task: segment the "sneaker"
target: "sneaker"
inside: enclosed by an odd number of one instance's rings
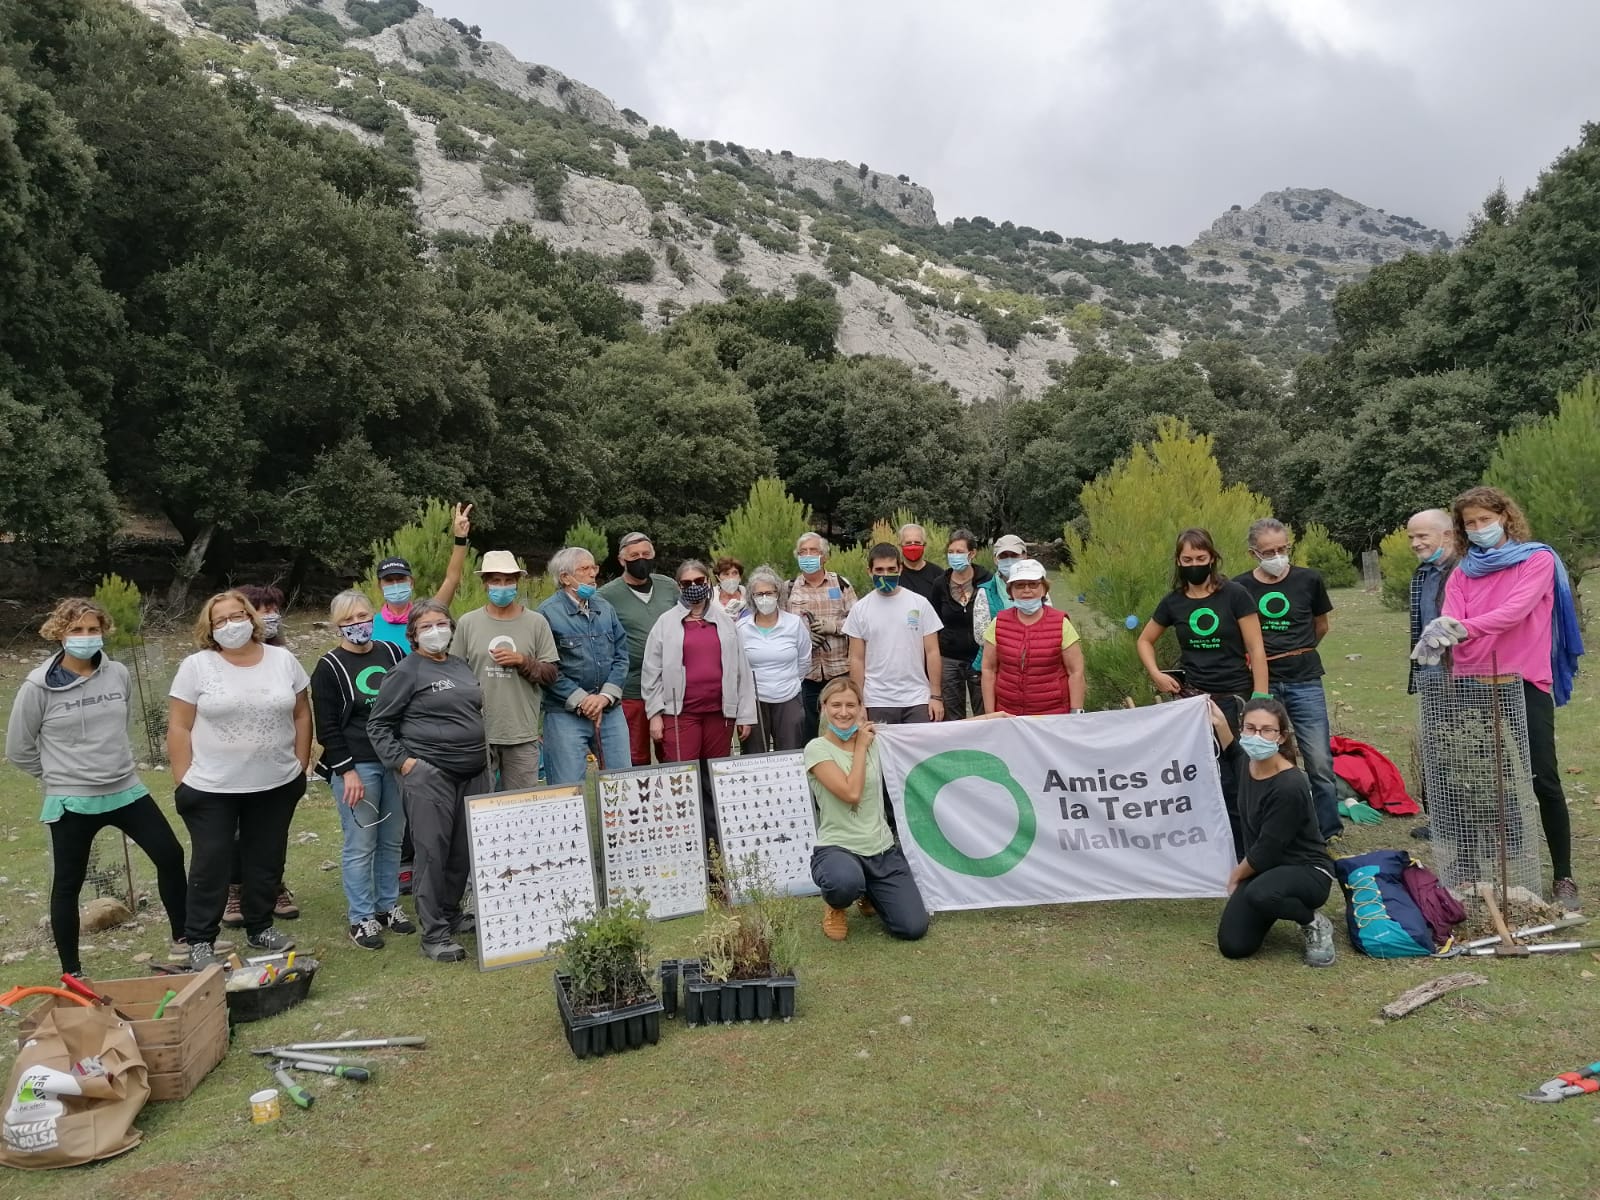
[[[360,948],[371,950],[382,949],[385,945],[382,935],[383,928],[377,919],[370,917],[349,926],[349,935],[352,942]]]
[[[857,900],[857,909],[861,916],[866,917],[873,917],[877,915],[877,911],[875,907],[868,896],[864,894]]]
[[[408,861],[400,864],[398,876],[400,895],[412,895],[413,877],[414,871],[412,862]]]
[[[842,942],[848,935],[847,909],[835,908],[825,903],[825,912],[822,921],[822,930],[829,939]]]
[[[215,951],[213,943],[207,942],[194,942],[189,944],[189,952],[188,961],[190,970],[196,972],[202,971],[213,965],[220,965],[223,961]]]
[[[1302,927],[1305,945],[1304,958],[1306,965],[1314,967],[1324,967],[1333,965],[1335,954],[1332,925],[1327,917],[1319,912],[1315,916],[1312,922]]]
[[[269,927],[247,938],[248,947],[255,950],[263,950],[273,953],[282,953],[295,948],[295,940],[273,927]]]
[[[388,912],[379,914],[377,919],[385,928],[391,932],[404,935],[416,933],[417,927],[407,916],[403,908],[398,904]]]
[[[230,884],[228,890],[224,911],[221,921],[222,925],[229,928],[241,928],[244,924],[241,903],[242,886],[237,884]]]
[[[1409,836],[1415,839],[1427,841],[1431,841],[1433,837],[1430,824],[1424,823],[1411,829]]]
[[[435,962],[460,962],[466,959],[466,951],[459,945],[450,941],[440,943],[423,941],[420,945],[420,950],[423,956]]]
[[[475,914],[471,912],[462,912],[451,923],[451,931],[453,935],[475,934],[477,929]]]
[[[298,918],[301,914],[292,892],[287,886],[280,883],[273,911],[274,918],[290,920]]]
[[[1574,880],[1570,876],[1554,880],[1553,895],[1555,904],[1567,913],[1577,913],[1581,911],[1581,904],[1579,890]]]

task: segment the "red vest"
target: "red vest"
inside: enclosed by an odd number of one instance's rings
[[[1019,716],[1065,714],[1070,711],[1068,677],[1062,658],[1061,644],[1066,616],[1063,610],[1046,605],[1041,611],[1040,619],[1030,625],[1022,624],[1017,608],[1004,609],[994,620],[995,648],[998,652],[995,695],[998,708],[1009,714]]]

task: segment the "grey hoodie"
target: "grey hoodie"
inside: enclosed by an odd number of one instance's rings
[[[130,696],[128,668],[102,653],[92,674],[57,683],[50,681],[51,670],[61,658],[60,653],[28,675],[11,710],[4,754],[13,764],[42,781],[46,796],[86,797],[108,795],[139,785],[129,738]]]

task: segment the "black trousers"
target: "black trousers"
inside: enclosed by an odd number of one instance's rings
[[[87,815],[68,811],[50,825],[53,866],[50,911],[52,932],[63,972],[78,975],[82,969],[79,951],[80,924],[78,903],[94,839],[101,829],[112,826],[128,836],[152,862],[157,872],[158,890],[167,913],[173,940],[184,937],[187,893],[183,850],[163,814],[147,793],[131,803],[105,814]]]
[[[1539,807],[1541,820],[1552,862],[1554,878],[1570,878],[1572,871],[1570,817],[1561,780],[1555,741],[1555,708],[1553,695],[1524,680],[1523,685],[1533,786]]]
[[[290,824],[296,805],[307,789],[305,777],[298,773],[294,779],[274,789],[245,793],[207,793],[180,783],[175,792],[176,807],[190,834],[191,850],[186,933],[190,943],[216,941],[232,871],[235,838],[241,859],[241,909],[247,935],[254,937],[271,925],[278,886],[283,874]]]
[[[812,876],[827,904],[835,908],[846,908],[865,895],[877,910],[887,931],[894,937],[906,940],[917,940],[924,936],[928,927],[928,914],[903,852],[897,845],[874,856],[860,856],[838,846],[820,845],[814,848],[811,863]]]
[[[1238,887],[1228,899],[1221,916],[1217,934],[1218,947],[1224,957],[1234,959],[1249,957],[1260,948],[1273,924],[1280,920],[1288,920],[1300,925],[1308,924],[1328,898],[1332,883],[1328,875],[1313,867],[1300,865],[1282,865],[1253,876]]]

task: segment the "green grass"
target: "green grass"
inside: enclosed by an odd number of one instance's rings
[[[828,944],[808,916],[794,1023],[690,1030],[668,1022],[660,1046],[591,1062],[574,1061],[562,1038],[545,966],[488,973],[424,963],[411,937],[371,954],[346,942],[337,870],[338,826],[325,788],[316,787],[295,822],[320,840],[291,846],[289,875],[307,914],[292,930],[327,963],[307,1004],[267,1023],[242,1027],[234,1051],[188,1101],[146,1108],[141,1148],[89,1172],[0,1179],[0,1198],[99,1195],[492,1195],[510,1190],[557,1197],[764,1196],[1068,1197],[1110,1194],[1199,1197],[1566,1197],[1593,1194],[1600,1097],[1533,1106],[1517,1094],[1600,1055],[1594,1017],[1600,968],[1588,953],[1526,962],[1473,961],[1492,982],[1451,996],[1392,1026],[1377,1021],[1377,1008],[1408,987],[1462,964],[1370,961],[1350,952],[1339,923],[1339,962],[1328,972],[1303,968],[1294,931],[1280,928],[1254,961],[1223,962],[1213,944],[1218,902],[1120,903],[938,915],[925,942],[897,945],[857,919],[846,944]],[[1339,731],[1376,742],[1406,770],[1413,707],[1404,690],[1403,619],[1359,592],[1341,592],[1326,653]],[[344,1035],[427,1034],[431,1042],[366,1085],[310,1080],[318,1105],[263,1129],[248,1125],[247,1094],[268,1080],[248,1046]],[[27,959],[0,971],[5,985],[54,977],[54,954],[36,926],[49,872],[33,782],[0,767],[4,914],[0,950],[28,949]],[[1581,882],[1600,884],[1595,802],[1582,785],[1600,770],[1592,735],[1600,691],[1590,675],[1559,720]],[[101,935],[85,961],[104,978],[133,970],[112,939],[155,952],[162,934],[157,923],[142,934]],[[1392,820],[1349,837],[1353,849],[1420,846],[1404,837],[1411,821]],[[697,920],[658,925],[659,954],[687,953]],[[23,667],[5,663],[0,684],[9,697]],[[154,772],[147,780],[165,803],[170,781]]]

